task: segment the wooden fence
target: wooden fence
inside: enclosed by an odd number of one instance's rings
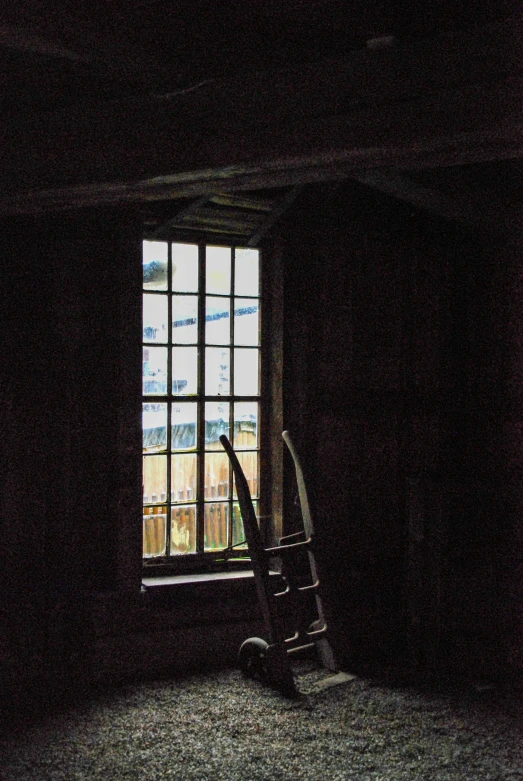
[[[166,503],[167,489],[167,456],[158,454],[144,458],[144,504],[154,502],[154,506],[143,507],[143,556],[148,557],[166,555],[167,523],[170,514],[171,538],[171,554],[195,553],[197,548],[196,490],[197,482],[197,456],[193,453],[175,454],[173,462],[171,500],[170,506]],[[230,469],[229,461],[219,442],[206,444],[212,451],[205,454],[204,500],[204,528],[205,550],[219,550],[225,548],[231,540],[234,545],[244,539],[241,517],[237,503],[229,497]],[[254,499],[258,495],[258,454],[255,449],[237,453]],[[256,436],[252,430],[236,432],[234,448],[256,447]]]

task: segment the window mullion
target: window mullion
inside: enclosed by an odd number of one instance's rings
[[[173,359],[172,344],[172,243],[168,242],[167,286],[167,338],[168,352],[167,375],[167,427],[166,431],[167,435],[167,441],[166,445],[167,455],[166,500],[166,555],[169,556],[171,548],[171,534],[172,490],[171,486],[172,470],[171,462],[172,460],[172,449],[171,445],[172,439],[171,429],[172,421],[172,405],[173,401],[172,392],[172,363]]]
[[[230,395],[229,414],[229,426],[230,440],[234,447],[234,323],[235,319],[234,314],[234,291],[235,269],[235,246],[231,251],[231,269],[230,306],[230,353],[229,364],[230,368],[229,391]],[[233,477],[232,470],[229,466],[229,507],[228,540],[229,545],[233,545]]]
[[[202,553],[204,549],[204,516],[205,506],[204,502],[205,494],[205,328],[206,322],[205,318],[206,308],[206,247],[203,243],[199,245],[198,320],[198,422],[197,428],[198,434],[197,441],[198,463],[197,535],[197,552]]]

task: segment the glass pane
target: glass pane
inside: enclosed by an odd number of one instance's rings
[[[258,395],[259,391],[259,363],[258,359],[259,351],[256,349],[244,349],[240,348],[234,350],[234,395]]]
[[[171,410],[171,447],[173,451],[180,450],[191,450],[196,448],[197,442],[197,404],[193,402],[178,404],[173,404]]]
[[[191,553],[196,552],[196,517],[197,509],[195,505],[186,505],[171,508],[171,542],[170,551],[171,555]]]
[[[208,246],[206,252],[206,292],[210,294],[222,294],[226,295],[230,293],[231,285],[231,249],[226,247]]]
[[[235,293],[238,295],[259,296],[259,250],[253,249],[235,249]]]
[[[171,502],[185,502],[194,501],[196,497],[197,471],[197,458],[196,454],[183,454],[179,455],[173,455],[171,465]]]
[[[259,344],[259,304],[258,300],[248,299],[235,299],[234,310],[234,343],[237,345],[250,345],[255,346]]]
[[[223,453],[210,453],[205,455],[205,474],[204,499],[227,498],[229,494],[229,460],[224,450]]]
[[[167,445],[167,405],[159,403],[147,403],[143,405],[142,419],[143,441],[143,452],[152,452],[165,450]]]
[[[196,394],[198,385],[197,380],[198,374],[197,347],[172,347],[172,391],[173,395],[183,394],[188,395]]]
[[[240,551],[247,550],[248,546],[245,540],[245,533],[240,508],[238,502],[233,502],[232,507],[232,543],[235,547],[235,550]],[[259,518],[259,507],[257,501],[253,501],[254,510],[257,518]],[[239,543],[244,543],[243,545]]]
[[[172,339],[174,344],[196,344],[198,340],[198,300],[197,296],[173,296],[172,301]]]
[[[205,342],[208,344],[230,344],[230,298],[206,297],[206,304]]]
[[[252,498],[258,498],[258,455],[257,451],[248,451],[246,452],[237,452],[236,454],[246,478]],[[234,483],[233,492],[234,498],[237,498],[236,488]]]
[[[240,508],[238,503],[234,502],[232,506],[232,544],[235,545],[237,550],[242,550],[248,547],[246,543],[243,545],[238,545],[245,542],[245,535]]]
[[[167,393],[167,348],[163,347],[143,347],[143,395],[163,395]]]
[[[198,292],[198,245],[174,243],[172,246],[172,289],[176,292]]]
[[[166,502],[167,486],[167,456],[163,455],[156,455],[152,456],[143,456],[143,504],[150,503]]]
[[[234,404],[234,438],[233,447],[250,448],[256,448],[258,445],[258,402],[238,402]]]
[[[143,342],[163,343],[167,343],[167,321],[168,317],[167,310],[167,296],[161,295],[143,294]]]
[[[211,550],[219,550],[227,547],[227,535],[229,515],[229,504],[225,502],[214,503],[206,504],[204,511],[204,548],[206,551]]]
[[[144,508],[143,513],[143,556],[147,558],[154,556],[161,556],[165,555],[166,549],[166,529],[167,509],[164,505],[163,507],[154,507]]]
[[[145,290],[167,290],[168,249],[167,242],[159,242],[143,241],[143,285]]]
[[[206,395],[228,395],[230,387],[230,349],[210,347],[205,350],[205,373],[205,391]]]
[[[224,434],[229,438],[229,412],[230,406],[229,402],[207,402],[205,405],[205,447],[209,450],[216,450],[224,452],[223,447],[219,441],[219,437]]]

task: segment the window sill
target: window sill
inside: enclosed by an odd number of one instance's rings
[[[160,575],[156,577],[147,577],[142,579],[142,604],[147,605],[170,605],[198,612],[206,605],[214,604],[219,614],[226,615],[231,610],[250,613],[258,604],[254,574],[252,570],[239,570],[237,571],[173,575]],[[279,590],[279,573],[270,571],[271,581],[274,577],[274,591]]]
[[[254,579],[254,574],[252,570],[240,570],[235,571],[204,573],[194,573],[190,574],[148,577],[142,578],[142,584],[145,588],[145,590],[168,587],[173,587],[181,585],[203,583],[221,581],[247,579]],[[270,574],[276,575],[276,572]]]

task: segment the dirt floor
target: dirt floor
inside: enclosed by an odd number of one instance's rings
[[[67,704],[8,718],[0,743],[0,780],[5,781],[124,781],[128,779],[198,781],[246,780],[361,781],[515,781],[523,778],[523,712],[521,695],[484,685],[441,682],[414,685],[408,678],[401,681],[356,678],[329,687],[330,677],[314,665],[304,663],[294,671],[299,695],[290,699],[233,669],[175,679],[129,685],[79,695]]]

